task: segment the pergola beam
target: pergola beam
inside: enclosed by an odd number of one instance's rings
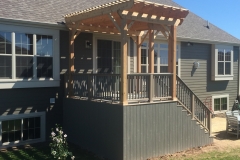
[[[147,13],[132,12],[125,10],[121,11],[118,11],[119,15],[123,18],[130,20],[138,21],[147,23],[160,24],[169,25],[173,25],[178,26],[180,22],[180,19],[176,19],[172,18],[162,17],[154,15],[146,14]]]
[[[76,22],[81,20],[90,18],[98,16],[103,15],[110,13],[116,12],[120,9],[121,10],[127,9],[132,7],[134,3],[134,1],[130,0],[122,1],[124,0],[120,0],[118,1],[117,1],[109,3],[94,7],[89,9],[74,13],[66,15],[65,17],[65,21],[68,23],[69,22]]]

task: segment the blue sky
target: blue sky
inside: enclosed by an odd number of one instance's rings
[[[183,7],[188,9],[199,16],[220,28],[237,38],[240,39],[240,0],[172,0],[177,3]]]

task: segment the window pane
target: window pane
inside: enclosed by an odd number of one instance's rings
[[[22,57],[17,56],[16,59],[16,77],[19,78],[29,78],[33,77],[33,57],[24,57],[20,56]]]
[[[214,99],[214,111],[220,111],[220,98],[216,99]]]
[[[21,130],[21,119],[17,119],[19,120],[15,120],[15,129],[16,131]]]
[[[2,133],[2,143],[9,142],[8,133],[7,131],[6,133]]]
[[[30,118],[28,119],[29,123],[29,128],[34,128],[34,119],[36,118]]]
[[[147,47],[147,43],[142,43],[141,47]]]
[[[10,120],[9,123],[9,131],[14,131],[14,120]]]
[[[168,64],[168,50],[160,50],[160,64]]]
[[[12,57],[10,56],[0,56],[0,79],[7,79],[11,78],[12,70]]]
[[[218,61],[224,61],[224,52],[223,51],[219,49],[218,52]]]
[[[29,138],[28,130],[23,130],[23,140],[28,140]]]
[[[38,138],[40,138],[40,128],[36,128],[35,131],[35,136],[36,140]]]
[[[16,54],[27,55],[33,55],[33,34],[32,34],[16,33],[15,36],[15,44]]]
[[[15,137],[14,141],[20,141],[21,139],[21,130],[19,131],[15,131],[15,132],[14,135],[15,133]]]
[[[221,98],[221,110],[227,110],[227,98]]]
[[[167,49],[168,48],[168,44],[160,44],[160,48],[166,48]]]
[[[227,51],[225,54],[225,61],[231,61],[231,51]]]
[[[24,118],[26,119],[23,119],[23,129],[28,129],[29,128],[28,125],[29,127],[28,122],[28,118]]]
[[[0,32],[0,54],[12,54],[11,45],[12,41],[11,40],[11,33],[9,32]]]
[[[8,121],[2,121],[2,132],[7,132],[8,130]]]
[[[230,75],[231,73],[231,62],[225,62],[225,75]]]
[[[168,66],[160,66],[160,73],[168,73]]]
[[[53,54],[53,38],[52,36],[44,35],[37,35],[37,55],[44,56],[52,56]]]
[[[146,66],[141,66],[141,73],[147,73]]]
[[[53,61],[52,57],[37,57],[37,77],[39,78],[43,77],[45,78],[49,78],[53,77],[53,68],[52,70]]]
[[[154,64],[157,64],[158,53],[157,50],[154,50]]]
[[[218,62],[218,75],[223,75],[224,73],[224,62]]]
[[[36,117],[35,120],[35,127],[40,127],[40,117]]]
[[[146,55],[147,57],[147,50],[145,49],[141,49],[141,64],[147,64]]]

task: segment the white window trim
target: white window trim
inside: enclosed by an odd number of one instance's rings
[[[219,95],[212,95],[212,109],[214,112],[215,113],[222,113],[227,111],[228,109],[229,111],[229,94],[223,94]],[[217,98],[227,98],[227,110],[215,111],[214,108],[214,99],[216,99]]]
[[[233,55],[234,57],[233,50],[233,46],[223,45],[219,45],[213,44],[212,47],[212,59],[211,57],[212,67],[211,65],[212,70],[211,79],[214,81],[233,80],[234,75],[233,74]],[[218,75],[218,50],[221,49],[225,49],[223,50],[227,49],[231,50],[231,74],[229,75]]]
[[[0,24],[0,31],[7,32],[11,32],[12,40],[13,41],[12,48],[12,76],[13,74],[12,79],[0,79],[0,89],[19,88],[23,88],[42,87],[58,87],[60,84],[60,67],[59,48],[60,44],[59,46],[60,41],[59,40],[59,30],[49,29],[37,28],[21,26],[16,26],[10,25]],[[26,33],[36,35],[38,34],[43,35],[49,35],[53,36],[53,78],[42,78],[38,79],[36,76],[36,72],[35,70],[33,74],[33,78],[29,79],[17,79],[16,76],[16,65],[15,44],[15,34],[16,32],[21,33]],[[34,69],[36,66],[36,64],[33,64]]]
[[[45,138],[46,130],[45,132],[46,122],[46,113],[44,112],[39,112],[35,113],[31,113],[21,114],[12,115],[0,116],[0,148],[4,148],[14,146],[26,144],[33,143],[43,142],[47,139]],[[39,139],[31,140],[16,142],[11,142],[2,144],[2,126],[2,121],[12,120],[17,119],[30,118],[32,117],[40,117],[41,121],[41,134]]]

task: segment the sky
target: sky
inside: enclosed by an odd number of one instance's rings
[[[240,0],[172,0],[175,2],[199,16],[204,19],[209,21],[210,24],[213,24],[232,35],[237,38],[240,39]]]

